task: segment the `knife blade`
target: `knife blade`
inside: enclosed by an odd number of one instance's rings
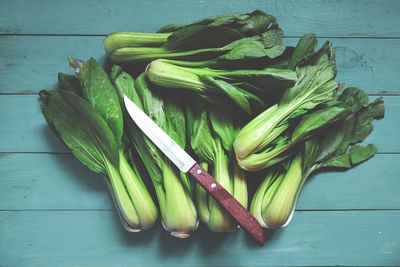
[[[252,236],[259,245],[263,245],[264,241],[264,232],[261,226],[255,218],[227,191],[210,175],[182,148],[170,137],[146,114],[133,102],[126,96],[124,96],[124,103],[129,115],[136,124],[151,141],[177,166],[179,170],[187,174],[204,188],[237,222],[246,232]]]

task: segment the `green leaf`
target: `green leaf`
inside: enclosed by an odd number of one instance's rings
[[[237,30],[222,26],[193,25],[194,26],[188,26],[178,30],[168,37],[168,39],[164,46],[167,50],[192,50],[204,48],[212,48],[221,47],[226,45],[236,40],[243,38],[244,36]]]
[[[131,142],[132,142],[141,158],[152,180],[158,183],[162,183],[162,169],[164,162],[164,157],[158,149],[143,133],[132,120],[126,111],[125,121],[128,135]],[[129,74],[122,72],[119,67],[115,66],[111,74],[111,77],[121,97],[124,94],[134,102],[137,106],[143,110],[143,105],[137,91],[142,90],[141,86],[145,86],[145,82],[143,82],[144,75],[139,76],[136,82]]]
[[[281,91],[294,85],[297,80],[297,76],[296,72],[290,70],[282,69],[268,68],[259,70],[245,69],[230,71],[222,74],[224,79],[230,82],[231,84],[244,82],[252,85],[252,86],[261,88],[270,93],[267,95],[269,95],[273,92]],[[235,80],[232,83],[231,79]],[[271,88],[271,91],[266,90]]]
[[[371,144],[369,144],[366,146],[356,145],[351,148],[349,152],[350,158],[352,165],[355,165],[367,160],[368,159],[372,157],[376,154],[377,150],[375,146]]]
[[[338,101],[341,101],[348,105],[352,112],[356,112],[367,106],[369,102],[368,95],[362,90],[358,88],[352,87],[350,88],[346,88],[338,98]]]
[[[288,65],[288,69],[290,69],[294,70],[297,64],[303,60],[316,50],[317,42],[316,35],[314,34],[304,34],[300,39],[296,46],[294,51],[290,58]]]
[[[375,146],[371,144],[370,144],[366,146],[357,145],[351,148],[347,153],[336,156],[331,159],[323,164],[324,167],[348,168],[350,168],[364,161],[365,161],[375,155],[377,151]]]
[[[262,42],[265,48],[270,48],[276,45],[281,45],[282,43],[283,35],[283,31],[279,28],[272,28],[262,34],[260,38],[256,38],[261,42]]]
[[[238,114],[234,114],[234,109],[231,105],[227,104],[223,104],[221,105],[213,105],[208,108],[210,121],[213,129],[220,139],[221,143],[223,147],[226,151],[231,151],[233,147],[233,143],[236,136],[239,130]]]
[[[240,16],[243,17],[243,15],[235,14],[226,14],[222,15],[214,16],[207,17],[203,19],[186,24],[172,24],[166,25],[159,29],[158,32],[174,32],[188,26],[199,25],[220,26],[227,26],[231,24],[236,18]]]
[[[348,144],[345,144],[345,132],[346,122],[343,120],[334,124],[322,131],[316,136],[311,138],[311,140],[305,143],[311,143],[318,148],[318,155],[313,155],[314,157],[309,161],[311,165],[317,162],[323,162],[335,155],[342,146],[348,147]]]
[[[223,50],[230,49],[227,53],[219,57],[220,59],[225,60],[239,60],[266,57],[273,59],[281,55],[285,50],[285,46],[281,45],[275,45],[269,48],[265,48],[264,44],[258,40],[253,39],[249,38],[245,38],[234,42],[223,48]]]
[[[327,61],[315,66],[309,65],[301,69],[300,76],[296,83],[293,87],[286,90],[285,91],[279,104],[295,103],[297,100],[299,104],[310,100],[318,101],[329,100],[333,98],[334,90],[338,88],[338,84],[333,80],[334,76],[334,66],[332,61]]]
[[[176,95],[163,95],[164,107],[164,111],[166,115],[167,127],[166,131],[169,136],[179,145],[183,148],[185,148],[186,142],[186,128],[185,115],[183,107],[183,102],[182,104],[180,97]]]
[[[334,157],[322,164],[323,167],[342,168],[343,168],[347,169],[352,167],[350,159],[349,154],[345,153],[347,154],[342,154]]]
[[[207,109],[205,104],[199,101],[191,101],[190,107],[187,108],[188,116],[190,121],[189,122],[190,143],[192,148],[195,153],[201,160],[211,164],[214,162],[217,149],[217,144],[218,140],[211,130],[212,129],[208,115]]]
[[[73,75],[69,75],[59,72],[58,75],[58,88],[61,89],[69,91],[79,96],[83,95],[82,94],[82,89],[78,79],[74,76]]]
[[[103,117],[113,132],[116,140],[120,144],[123,132],[123,118],[118,95],[107,74],[103,69],[96,61],[95,59],[91,58],[80,67],[78,77],[82,86],[83,97],[89,102],[93,109]]]
[[[108,125],[100,115],[95,111],[91,107],[85,100],[68,91],[62,90],[58,90],[51,93],[44,91],[40,92],[41,105],[42,111],[49,125],[54,129],[65,144],[80,161],[90,169],[95,172],[106,174],[106,161],[111,162],[114,166],[118,166],[118,147],[112,132]]]
[[[276,27],[276,20],[274,16],[270,15],[258,10],[256,10],[251,13],[247,14],[227,14],[216,16],[211,16],[198,21],[187,24],[180,25],[174,24],[167,25],[161,28],[158,32],[174,32],[182,29],[186,27],[197,26],[199,25],[215,27],[223,26],[238,30],[243,34],[247,36],[254,35],[264,32],[268,29]]]
[[[259,97],[240,88],[232,85],[222,80],[218,80],[209,76],[203,78],[214,87],[218,88],[245,111],[248,113],[252,113],[252,110],[256,109],[264,104]]]
[[[305,117],[301,121],[294,131],[292,135],[292,142],[296,142],[303,139],[308,137],[316,131],[331,124],[336,121],[343,118],[349,114],[349,110],[342,106],[332,106],[313,112]]]
[[[357,88],[346,88],[338,98],[351,112],[347,115],[346,119],[339,121],[320,133],[316,136],[312,138],[310,142],[319,147],[319,154],[314,160],[316,168],[325,167],[334,167],[349,168],[356,164],[366,160],[371,157],[376,153],[376,148],[372,145],[365,146],[353,145],[363,141],[371,132],[373,128],[372,121],[382,117],[384,112],[383,103],[380,98],[368,104],[368,98],[362,90]]]
[[[383,118],[385,113],[384,102],[382,97],[376,98],[373,102],[368,105],[367,109],[368,114],[374,119],[379,119]]]
[[[247,36],[252,35],[254,35],[262,33],[267,29],[271,27],[276,23],[276,19],[273,15],[268,15],[260,10],[256,10],[249,14],[248,13],[248,17],[244,20],[240,20],[236,23],[243,26],[238,30],[242,33]]]
[[[125,72],[123,70],[120,66],[116,65],[115,64],[112,68],[110,75],[110,79],[113,83],[118,93],[118,95],[120,99],[121,106],[124,107],[125,105],[123,101],[123,96],[125,95],[126,96],[142,109],[143,109],[143,107],[134,85],[135,85],[135,81],[132,76]]]

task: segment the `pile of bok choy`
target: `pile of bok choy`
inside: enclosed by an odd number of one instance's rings
[[[265,228],[276,229],[287,225],[290,221],[303,185],[309,176],[318,170],[348,169],[372,157],[376,152],[375,146],[359,144],[371,133],[373,120],[383,118],[384,108],[382,98],[370,102],[364,91],[358,88],[345,88],[336,81],[336,66],[334,49],[329,41],[318,48],[316,35],[312,34],[302,36],[295,47],[285,46],[282,41],[283,33],[274,17],[259,10],[245,14],[231,14],[209,17],[189,24],[164,26],[157,33],[121,32],[112,33],[105,38],[104,45],[107,56],[115,64],[108,73],[93,58],[85,62],[71,58],[69,63],[74,75],[58,73],[59,88],[51,91],[40,91],[42,112],[48,124],[78,159],[93,171],[104,175],[125,228],[132,232],[152,227],[160,211],[162,226],[174,236],[184,238],[197,229],[199,219],[213,231],[235,231],[239,225],[199,186],[193,185],[140,130],[129,117],[123,103],[123,96],[128,97],[183,148],[187,150],[229,192],[245,207],[250,206],[250,211]],[[249,196],[248,181],[254,175],[263,177],[254,196]],[[130,72],[132,66],[139,68],[139,73]],[[152,196],[154,190],[156,202]]]

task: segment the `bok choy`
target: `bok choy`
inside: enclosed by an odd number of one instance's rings
[[[188,124],[191,146],[201,165],[212,174],[215,179],[246,208],[248,199],[246,178],[244,173],[237,165],[233,155],[232,145],[239,128],[239,120],[230,113],[231,107],[228,105],[223,106],[224,113],[219,112],[221,106],[216,107],[194,99],[187,108],[188,116]],[[196,185],[196,203],[200,219],[204,223],[213,231],[233,231],[238,228],[237,224],[201,186]]]
[[[278,163],[290,156],[291,150],[295,145],[316,133],[320,129],[327,126],[343,116],[346,111],[343,107],[330,105],[337,94],[340,86],[334,81],[336,71],[333,50],[328,42],[317,51],[306,55],[297,64],[296,68],[299,78],[294,86],[285,90],[280,101],[267,109],[256,117],[240,130],[234,144],[235,153],[240,166],[246,170],[259,170]],[[296,57],[300,54],[297,50],[310,51],[302,45],[305,39],[316,38],[312,36],[304,36],[299,43],[291,57]],[[307,42],[309,46],[314,46],[313,42]]]
[[[373,156],[376,152],[376,148],[371,144],[364,146],[357,144],[361,142],[369,135],[373,128],[372,123],[373,120],[382,118],[384,114],[383,99],[377,99],[370,103],[366,94],[361,90],[357,88],[347,88],[337,99],[348,111],[347,115],[330,126],[299,145],[299,147],[291,158],[285,161],[283,165],[275,166],[267,171],[266,177],[256,192],[251,204],[251,212],[264,227],[274,229],[286,226],[290,222],[299,196],[304,183],[311,174],[316,171],[325,168],[331,168],[349,169]]]
[[[59,81],[60,89],[53,92],[41,91],[40,96],[43,114],[47,121],[64,143],[81,162],[94,172],[101,173],[108,177],[108,181],[111,186],[116,204],[123,219],[131,231],[137,231],[148,228],[153,225],[157,217],[157,209],[135,166],[131,166],[125,152],[126,146],[123,140],[124,133],[123,128],[123,118],[115,89],[111,84],[106,73],[92,58],[85,63],[74,60],[80,65],[79,79],[63,74],[59,74]]]
[[[181,238],[187,238],[198,226],[197,213],[192,197],[192,192],[191,185],[186,174],[181,173],[169,160],[141,131],[130,119],[129,122],[129,137],[141,157],[153,183],[160,208],[163,226],[167,230],[174,236]],[[111,75],[113,81],[119,92],[121,97],[125,95],[133,101],[145,112],[170,136],[183,148],[186,146],[186,128],[185,115],[181,104],[179,98],[172,98],[164,94],[157,93],[154,87],[150,89],[150,85],[143,74],[139,76],[136,81],[127,73],[123,71],[120,67],[114,66]]]
[[[248,53],[254,57],[269,57],[273,58],[283,53],[284,48],[280,43],[282,33],[277,24],[275,17],[268,15],[261,11],[257,10],[249,14],[231,14],[211,17],[192,23],[184,25],[167,25],[160,29],[160,32],[156,33],[124,32],[116,32],[107,36],[104,41],[104,46],[107,54],[114,62],[127,62],[131,63],[140,62],[148,62],[156,59],[205,60],[211,60],[230,53],[236,57],[239,51],[251,50],[256,52]]]
[[[170,62],[166,60],[155,60],[150,63],[146,69],[146,75],[151,82],[164,88],[177,88],[192,91],[209,102],[214,103],[219,103],[230,100],[248,113],[254,113],[266,105],[264,99],[269,89],[276,90],[287,88],[294,84],[297,79],[296,72],[289,70],[268,68],[259,70],[244,69],[242,70],[227,70],[207,68],[184,67]]]

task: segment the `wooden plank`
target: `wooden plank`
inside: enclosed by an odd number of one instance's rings
[[[400,25],[400,2],[395,0],[380,0],[366,1],[358,0],[344,1],[336,0],[327,2],[310,0],[302,1],[291,0],[287,1],[272,0],[264,1],[238,1],[233,2],[229,0],[217,1],[206,0],[202,1],[191,0],[187,1],[172,0],[168,1],[131,1],[127,0],[115,1],[99,0],[81,1],[75,0],[62,3],[62,8],[58,1],[50,0],[42,1],[39,6],[34,0],[27,1],[19,0],[3,3],[0,12],[0,33],[11,34],[106,34],[113,31],[154,31],[165,24],[190,22],[211,15],[217,15],[232,12],[249,12],[255,9],[261,9],[276,16],[288,36],[298,36],[306,32],[315,32],[320,36],[359,36],[400,37],[400,30],[394,25]]]
[[[85,209],[113,210],[113,204],[101,175],[92,172],[77,160],[72,154],[2,154],[0,158],[0,181],[1,185],[0,190],[0,210],[51,209],[68,209],[72,210]]]
[[[101,176],[91,172],[71,155],[37,154],[3,154],[0,160],[0,210],[47,210],[51,209],[72,210],[86,209],[113,210],[113,204]],[[355,168],[346,172],[326,172],[315,175],[306,183],[297,206],[298,210],[362,209],[400,209],[400,199],[397,194],[400,187],[400,168],[393,167],[400,161],[400,154],[378,155],[374,158]]]
[[[0,36],[0,49],[2,56],[0,63],[0,93],[33,93],[40,89],[51,88],[55,85],[57,72],[61,71],[70,73],[66,58],[72,56],[79,58],[86,59],[92,56],[99,60],[104,61],[104,51],[102,45],[103,37],[73,36],[42,37],[32,36]],[[400,40],[396,39],[330,39],[337,50],[338,81],[344,82],[350,86],[359,86],[371,93],[383,93],[387,94],[400,93],[400,87],[396,78],[400,76],[398,65],[400,58]],[[285,42],[290,45],[295,45],[298,39],[286,39]],[[320,45],[328,39],[320,38]]]
[[[0,120],[7,123],[0,124],[0,130],[1,134],[0,143],[0,152],[67,152],[63,144],[58,139],[54,133],[48,128],[40,110],[40,104],[36,95],[16,96],[2,95],[0,98]]]
[[[171,237],[159,226],[141,233],[131,233],[123,232],[114,212],[106,211],[36,212],[12,212],[2,211],[0,215],[0,236],[0,265],[7,266],[132,266],[281,266],[399,266],[400,232],[398,225],[400,218],[400,211],[374,211],[352,212],[337,211],[329,212],[298,212],[289,227],[280,231],[268,234],[267,242],[264,247],[259,247],[240,231],[233,234],[213,233],[201,226],[189,239],[181,240]]]
[[[71,56],[78,58],[87,59],[92,56],[100,61],[105,55],[102,43],[103,37],[37,37],[27,36],[21,37],[11,36],[0,36],[0,51],[3,56],[0,62],[0,93],[7,93],[19,92],[24,93],[34,93],[42,89],[54,87],[57,81],[57,72],[71,73],[68,63],[67,58]]]
[[[35,95],[0,95],[0,121],[7,122],[0,124],[0,131],[1,135],[0,142],[0,152],[68,152],[55,135],[51,131],[46,124],[44,119],[40,111],[38,97]],[[397,132],[400,127],[400,116],[398,116],[398,111],[400,107],[400,96],[385,96],[386,115],[385,119],[375,122],[375,129],[367,141],[376,144],[380,153],[396,153],[400,152],[400,145]]]

